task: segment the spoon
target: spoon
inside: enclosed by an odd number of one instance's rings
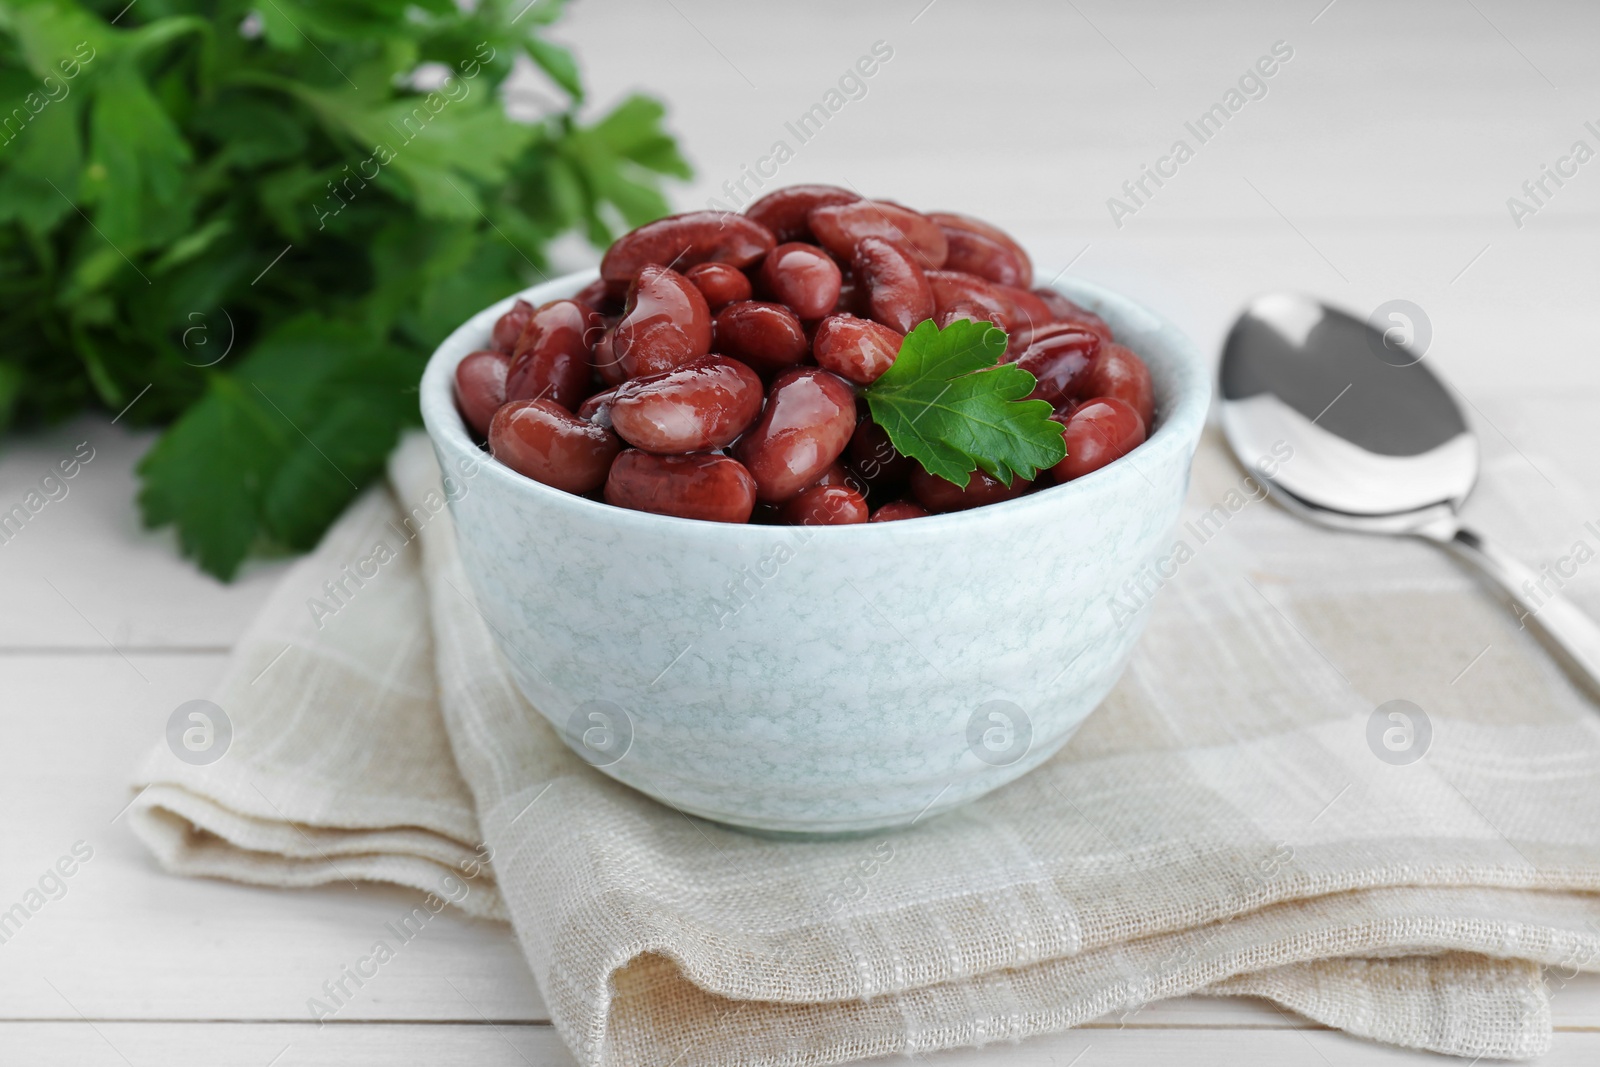
[[[1530,619],[1594,693],[1600,693],[1600,626],[1556,590],[1543,587],[1549,576],[1535,572],[1463,525],[1458,514],[1480,471],[1478,442],[1454,398],[1396,329],[1378,330],[1366,322],[1298,294],[1270,294],[1254,300],[1235,323],[1224,344],[1220,371],[1221,423],[1237,459],[1262,478],[1274,498],[1302,519],[1342,530],[1418,537],[1448,548],[1497,584],[1526,626]]]

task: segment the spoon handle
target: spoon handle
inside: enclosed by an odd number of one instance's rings
[[[1544,573],[1536,572],[1468,528],[1458,528],[1444,544],[1493,579],[1508,596],[1525,626],[1531,622],[1570,659],[1570,664],[1586,677],[1591,692],[1600,694],[1600,625],[1559,592],[1564,579],[1548,570]]]

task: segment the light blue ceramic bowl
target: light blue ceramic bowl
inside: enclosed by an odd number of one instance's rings
[[[425,370],[421,410],[443,468],[484,460],[469,492],[452,502],[462,555],[479,601],[524,694],[579,754],[617,779],[687,813],[766,832],[820,834],[863,832],[904,825],[965,803],[1020,776],[1055,753],[1115,684],[1144,625],[1146,611],[1113,610],[1112,595],[1169,550],[1209,401],[1210,375],[1192,343],[1170,324],[1123,297],[1071,280],[1058,291],[1101,314],[1153,371],[1158,412],[1154,435],[1135,452],[1082,479],[997,505],[911,521],[818,528],[722,525],[622,510],[546,487],[491,461],[472,442],[452,402],[453,370],[464,354],[487,345],[493,323],[512,303],[511,297],[477,314],[442,343]],[[595,276],[590,272],[555,280],[520,294],[535,305],[574,294]]]

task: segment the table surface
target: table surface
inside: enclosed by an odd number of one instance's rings
[[[700,176],[673,196],[688,210],[758,170],[771,174],[775,141],[792,149],[766,187],[800,180],[848,184],[918,206],[983,214],[1023,237],[1046,280],[1068,268],[1159,308],[1213,352],[1239,306],[1253,294],[1280,287],[1313,292],[1364,314],[1393,298],[1421,307],[1431,327],[1430,359],[1466,396],[1496,476],[1558,481],[1600,518],[1598,317],[1585,311],[1599,282],[1600,168],[1560,162],[1580,139],[1600,148],[1600,70],[1592,61],[1600,8],[1491,0],[1390,5],[1368,0],[1202,5],[905,0],[761,7],[708,0],[652,2],[577,5],[556,35],[576,46],[601,107],[640,86],[663,96]],[[329,1026],[313,1026],[305,1003],[409,903],[403,891],[371,886],[282,891],[165,876],[125,828],[128,777],[176,704],[204,695],[283,564],[262,562],[225,587],[178,559],[171,533],[140,530],[132,465],[152,440],[98,417],[5,443],[0,459],[0,504],[9,505],[83,441],[95,451],[81,475],[0,552],[0,909],[19,898],[59,856],[85,841],[94,856],[0,952],[0,1062],[38,1064],[570,1064],[508,928],[446,914]],[[1433,1059],[1351,1039],[1257,1001],[1186,998],[1015,1047],[927,1056],[933,1063],[1100,1064],[1166,1061],[1385,1064]],[[1600,977],[1551,978],[1558,1036],[1546,1063],[1600,1063]],[[1290,55],[1203,144],[1187,129],[1277,45]],[[875,43],[891,57],[833,102],[826,95]],[[530,75],[514,93],[518,107],[547,108],[554,93]],[[823,126],[801,142],[786,123],[842,100]],[[1522,188],[1548,165],[1570,172],[1532,200]],[[1158,164],[1170,175],[1132,198],[1121,188]],[[1159,164],[1179,138],[1194,150],[1181,165]],[[593,254],[565,243],[566,262],[592,262]],[[1510,196],[1535,209],[1513,217]]]

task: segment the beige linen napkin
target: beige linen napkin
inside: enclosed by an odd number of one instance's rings
[[[509,681],[460,565],[428,444],[415,436],[391,460],[389,486],[369,492],[289,575],[238,647],[216,699],[235,727],[229,752],[211,766],[188,766],[161,746],[145,765],[132,825],[172,870],[283,886],[375,878],[423,888],[482,916],[509,916],[562,1037],[587,1064],[828,1063],[1026,1037],[1132,1011],[1149,1000],[1195,992],[1262,996],[1319,1021],[1377,1040],[1468,1056],[1529,1057],[1549,1046],[1551,1014],[1539,967],[1600,968],[1600,719],[1507,612],[1434,548],[1309,530],[1253,496],[1213,439],[1203,445],[1183,529],[1186,560],[1161,585],[1150,628],[1120,685],[1061,754],[1021,780],[967,807],[896,832],[825,843],[775,842],[690,818],[614,783],[569,753]],[[1591,536],[1567,501],[1518,470],[1489,470],[1481,506],[1533,557]],[[1567,588],[1595,610],[1595,576],[1579,572]],[[1399,697],[1422,709],[1399,721],[1373,710]],[[1156,578],[1125,597],[1154,595]]]

